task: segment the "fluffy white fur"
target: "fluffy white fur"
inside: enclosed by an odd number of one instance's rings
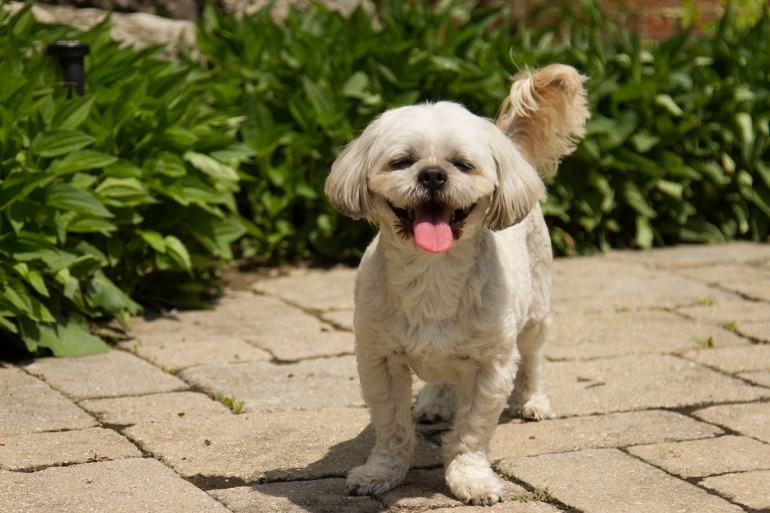
[[[582,76],[569,66],[553,65],[536,72],[525,72],[516,78],[496,124],[474,115],[457,104],[445,102],[404,107],[385,112],[348,145],[334,163],[326,184],[326,193],[341,213],[376,223],[380,230],[361,261],[355,289],[356,310],[354,319],[358,365],[362,389],[376,432],[376,444],[366,463],[350,471],[346,482],[350,494],[381,494],[402,482],[410,466],[415,446],[413,419],[432,421],[453,417],[452,428],[443,441],[446,480],[452,492],[463,502],[490,505],[500,500],[504,486],[491,467],[486,452],[498,419],[508,400],[513,411],[531,420],[550,416],[550,404],[541,382],[542,348],[549,327],[551,246],[539,203],[545,196],[545,187],[537,172],[552,174],[563,156],[573,151],[588,117]],[[427,203],[452,212],[451,223],[454,241],[450,250],[435,254],[417,247],[414,232],[415,211]],[[412,371],[428,383],[410,412]],[[426,169],[438,169],[440,186],[429,190],[424,174]]]

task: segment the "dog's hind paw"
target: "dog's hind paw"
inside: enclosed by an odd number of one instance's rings
[[[519,416],[524,419],[537,421],[552,418],[554,417],[548,396],[542,393],[538,393],[529,397],[523,404],[515,399],[510,402],[510,414],[513,416]]]
[[[346,487],[349,495],[356,496],[362,496],[366,495],[379,496],[397,486],[405,478],[405,472],[394,472],[378,465],[366,464],[353,469],[348,473],[346,481]]]
[[[456,399],[453,386],[448,385],[426,384],[418,396],[417,400],[412,409],[412,416],[415,421],[421,423],[435,423],[449,420],[453,417]]]

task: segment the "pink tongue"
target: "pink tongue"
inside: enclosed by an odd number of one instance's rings
[[[433,253],[442,253],[447,251],[452,248],[454,239],[449,222],[451,213],[450,209],[444,206],[424,206],[416,209],[413,229],[415,241],[418,246],[424,250]]]

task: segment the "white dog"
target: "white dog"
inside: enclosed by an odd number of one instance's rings
[[[455,419],[442,443],[447,484],[459,500],[487,506],[500,500],[504,486],[491,467],[486,453],[499,417],[510,396],[510,408],[528,420],[550,417],[550,404],[541,384],[542,349],[549,323],[552,248],[539,203],[545,196],[545,186],[538,174],[553,175],[561,158],[573,151],[589,116],[582,76],[570,66],[552,65],[536,72],[525,72],[515,80],[495,124],[449,102],[402,107],[383,113],[346,147],[334,163],[325,188],[329,199],[343,214],[375,222],[380,231],[362,258],[356,283],[354,320],[358,365],[363,397],[370,408],[377,442],[366,463],[350,471],[346,484],[351,495],[382,494],[402,482],[410,466],[416,442],[410,411],[412,377],[410,369],[428,383],[415,404],[414,415],[418,420]]]

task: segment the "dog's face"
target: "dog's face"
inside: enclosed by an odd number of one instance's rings
[[[455,241],[469,236],[483,226],[496,230],[508,227],[523,219],[545,194],[545,188],[533,167],[503,131],[489,121],[474,115],[459,105],[447,102],[398,108],[386,112],[369,125],[361,135],[346,147],[335,162],[326,184],[326,192],[337,209],[354,218],[366,218],[378,225],[381,230],[390,230],[405,240],[412,241],[422,250],[439,254],[451,249]]]

